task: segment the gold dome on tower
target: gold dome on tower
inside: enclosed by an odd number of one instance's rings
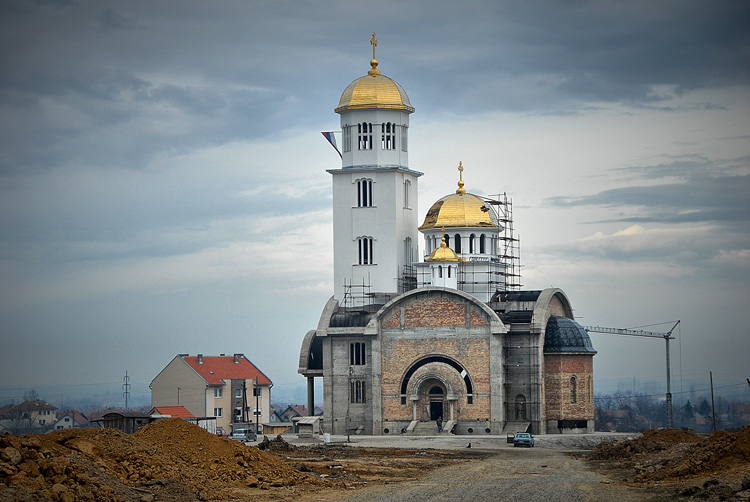
[[[448,228],[463,227],[502,228],[495,211],[488,202],[473,194],[469,193],[463,188],[464,184],[461,178],[458,183],[458,188],[454,194],[446,195],[433,204],[427,213],[423,224],[418,229],[423,230],[444,227]],[[463,165],[459,163],[459,173],[463,172]]]
[[[366,75],[356,79],[347,86],[341,96],[339,104],[335,109],[335,113],[342,113],[349,110],[362,109],[392,109],[403,110],[409,113],[415,112],[405,91],[396,81],[382,74],[377,67],[379,63],[375,57],[375,49],[377,42],[374,32],[370,41],[373,46],[373,57],[370,63],[371,68]]]

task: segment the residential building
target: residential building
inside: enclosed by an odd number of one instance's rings
[[[213,356],[179,354],[154,378],[150,385],[152,396],[152,407],[159,408],[166,406],[182,406],[196,417],[216,417],[216,426],[228,432],[232,432],[234,424],[243,423],[245,428],[247,423],[260,424],[270,422],[270,405],[272,381],[241,353],[237,353],[230,356],[225,355]]]

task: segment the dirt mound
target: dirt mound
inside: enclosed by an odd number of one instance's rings
[[[641,443],[650,442],[657,442],[673,444],[688,443],[698,443],[702,441],[700,437],[692,433],[678,429],[652,429],[644,432],[642,436],[634,441]]]
[[[258,449],[266,451],[277,452],[287,452],[296,451],[297,447],[288,443],[288,442],[283,439],[281,435],[277,435],[273,440],[269,440],[267,436],[264,436],[264,439],[257,446]]]
[[[652,472],[644,473],[643,478],[647,479],[656,480],[717,473],[732,470],[738,470],[738,476],[746,474],[750,468],[750,426],[744,426],[738,433],[715,433],[709,438],[697,444],[683,455],[676,457],[669,462]]]
[[[73,429],[56,431],[41,435],[14,436],[7,434],[0,436],[0,500],[39,500],[42,496],[49,500],[72,501],[190,500],[231,498],[232,489],[240,487],[286,486],[317,481],[274,456],[230,439],[217,437],[197,426],[176,418],[156,421],[132,436],[113,429]]]

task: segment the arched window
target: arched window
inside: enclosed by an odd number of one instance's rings
[[[373,203],[372,191],[373,183],[371,179],[363,179],[357,181],[357,187],[358,207],[371,207]]]
[[[519,394],[515,396],[515,420],[527,420],[526,415],[526,400],[525,395]]]
[[[457,253],[461,253],[461,238],[460,234],[456,233],[455,236],[454,251]]]
[[[451,268],[453,268],[449,265],[445,268],[447,268],[447,277],[450,278],[451,278]]]
[[[404,241],[404,262],[406,266],[412,265],[412,241],[410,237],[406,237]]]
[[[364,122],[358,125],[358,150],[372,150],[372,124],[370,123]]]
[[[445,234],[444,239],[445,237],[446,246],[449,247],[450,247],[450,236],[447,234]]]
[[[441,264],[439,267],[438,265],[438,278],[442,278],[443,276],[443,268]]]
[[[366,346],[365,342],[350,342],[350,365],[366,365],[366,359],[365,350]]]
[[[351,125],[347,125],[342,128],[342,143],[343,143],[342,147],[344,152],[348,152],[351,151]]]
[[[381,124],[381,149],[390,150],[395,150],[395,140],[396,124],[388,122]]]
[[[373,241],[372,237],[358,237],[359,259],[359,264],[361,265],[374,264],[373,253]]]
[[[485,254],[486,250],[485,243],[485,235],[483,234],[481,234],[479,240],[479,253],[481,254]]]
[[[475,234],[471,234],[469,238],[469,253],[471,253],[471,254],[475,253]]]
[[[570,381],[570,402],[572,403],[576,403],[577,401],[577,381],[576,376],[571,376]]]
[[[404,200],[403,207],[405,208],[409,208],[410,199],[409,197],[411,188],[411,184],[409,180],[405,180],[404,183]]]
[[[350,403],[366,403],[366,382],[363,380],[350,380]]]

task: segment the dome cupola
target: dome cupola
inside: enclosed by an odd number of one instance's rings
[[[377,67],[379,63],[375,57],[375,49],[377,42],[374,32],[370,41],[373,46],[373,57],[370,62],[371,68],[367,74],[351,82],[342,93],[339,104],[334,111],[340,114],[350,110],[365,109],[387,109],[400,110],[410,113],[415,112],[405,91],[396,81],[382,74]]]
[[[489,203],[477,196],[467,192],[463,187],[464,183],[461,178],[458,183],[458,188],[454,194],[447,195],[435,202],[427,212],[423,223],[418,230],[424,230],[436,228],[475,227],[485,228],[502,229],[495,211]],[[459,163],[459,172],[463,172],[463,165]]]

